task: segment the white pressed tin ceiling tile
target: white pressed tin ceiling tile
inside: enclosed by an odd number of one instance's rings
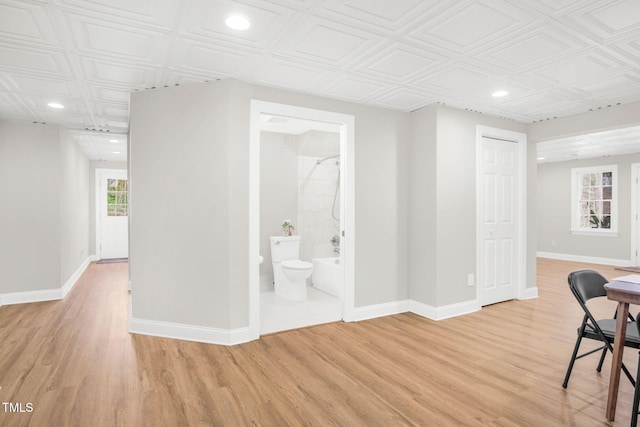
[[[545,14],[562,15],[580,10],[602,1],[600,0],[537,0],[533,9]],[[531,5],[531,2],[522,2],[526,5]]]
[[[13,39],[28,43],[39,45],[48,45],[55,46],[59,44],[59,40],[55,31],[53,21],[47,12],[45,5],[30,2],[10,0],[4,0],[0,7],[0,39]]]
[[[184,16],[178,32],[183,36],[213,41],[223,41],[243,46],[265,49],[278,41],[283,32],[288,31],[290,22],[296,11],[270,2],[261,2],[257,5],[223,0],[190,0],[188,7],[184,7]],[[245,31],[236,31],[227,27],[225,23],[226,18],[232,14],[241,14],[247,17],[251,23],[251,27]]]
[[[67,12],[66,16],[81,54],[98,58],[106,55],[138,63],[146,63],[154,65],[161,65],[166,47],[170,44],[170,38],[166,33],[152,29],[147,29],[135,26],[116,23],[103,19],[89,17]]]
[[[281,87],[287,87],[300,89],[307,88],[316,84],[319,80],[323,78],[324,72],[304,65],[277,60],[267,62],[267,67],[260,81],[269,85],[273,85]]]
[[[411,111],[425,106],[434,103],[435,99],[426,97],[422,94],[417,94],[413,91],[405,89],[400,89],[398,90],[393,90],[375,99],[374,103],[377,105],[396,110]]]
[[[430,75],[420,79],[413,83],[415,85],[436,88],[442,91],[449,91],[458,90],[465,87],[471,86],[489,78],[489,74],[479,71],[473,67],[463,64],[458,64],[450,67],[436,74]]]
[[[296,53],[304,56],[326,60],[333,62],[343,61],[343,59],[365,44],[369,40],[365,37],[342,30],[333,28],[329,25],[318,24],[312,27],[294,43],[293,49]]]
[[[95,111],[98,115],[119,120],[128,120],[129,110],[127,105],[116,104],[96,103],[95,106]]]
[[[640,75],[637,73],[630,72],[624,74],[611,76],[607,78],[595,79],[591,82],[583,85],[579,88],[586,93],[589,98],[594,100],[603,99],[615,100],[616,95],[640,94]]]
[[[172,69],[177,70],[195,71],[200,73],[234,77],[238,77],[243,70],[251,64],[252,55],[242,50],[222,47],[186,39],[182,39],[177,43],[175,52],[170,61],[169,65]]]
[[[9,70],[25,71],[34,74],[39,74],[55,76],[69,77],[69,68],[64,54],[58,51],[32,47],[28,46],[21,46],[6,44],[0,41],[0,67]]]
[[[478,48],[482,50],[493,47],[495,43],[499,43],[519,32],[525,30],[532,17],[522,11],[512,7],[507,3],[500,1],[485,2],[469,1],[461,1],[459,2],[452,2],[448,5],[444,4],[438,14],[419,24],[409,33],[410,37],[426,42],[433,46],[438,46],[457,53],[466,53]]]
[[[614,46],[610,46],[610,48],[620,55],[621,59],[626,61],[629,64],[636,64],[640,63],[640,34],[636,34],[625,40],[622,40]]]
[[[25,94],[38,94],[54,96],[71,97],[79,97],[79,93],[72,81],[68,81],[42,76],[33,76],[22,73],[7,73],[7,80],[11,81],[14,88],[18,91]]]
[[[130,94],[129,90],[118,88],[112,88],[94,84],[88,84],[89,89],[92,96],[95,101],[100,102],[117,102],[129,104]]]
[[[551,56],[560,56],[570,49],[570,46],[559,41],[555,38],[546,34],[540,33],[527,38],[526,40],[522,40],[518,43],[508,47],[499,49],[492,57],[510,65],[520,68],[526,67],[533,63],[542,60]]]
[[[375,81],[355,76],[347,76],[342,74],[333,76],[328,84],[320,89],[329,95],[343,99],[347,99],[353,101],[362,101],[373,98],[380,93],[392,87],[384,82]]]
[[[433,67],[447,60],[448,58],[441,57],[425,51],[407,46],[394,44],[389,46],[367,61],[363,61],[358,67],[358,71],[366,75],[387,79],[391,82],[398,82],[405,84],[418,75],[425,72],[427,68]]]
[[[620,67],[621,63],[599,49],[593,48],[593,49],[578,52],[540,68],[536,70],[534,74],[540,75],[551,80],[557,85],[571,85],[581,81],[601,75],[610,74]]]
[[[139,89],[148,88],[154,84],[154,77],[158,69],[148,66],[144,66],[124,61],[122,62],[103,59],[99,60],[89,57],[81,57],[82,67],[87,82],[95,84],[116,85],[124,89]]]
[[[636,0],[627,0],[625,1],[612,2],[608,5],[604,5],[585,13],[585,17],[589,17],[584,22],[591,22],[595,24],[597,28],[591,28],[595,31],[605,31],[610,36],[634,27],[640,24],[640,3]]]
[[[23,106],[21,102],[17,99],[9,92],[4,90],[0,86],[0,117],[5,119],[16,120],[32,120],[28,110]],[[0,82],[1,84],[1,77]]]
[[[129,25],[134,24],[138,27],[143,26],[170,29],[174,28],[177,24],[176,20],[180,15],[180,8],[185,6],[181,0],[64,0],[51,0],[51,2],[59,5],[61,9],[73,12],[77,14],[84,14],[88,16],[101,17],[107,20],[124,22]]]
[[[291,59],[297,59],[305,61],[322,63],[332,67],[344,67],[353,68],[355,64],[359,63],[369,58],[372,53],[379,51],[379,45],[384,42],[384,38],[373,32],[360,29],[355,26],[337,22],[325,18],[312,15],[305,15],[299,19],[274,47],[274,53],[286,56]]]
[[[393,1],[381,0],[330,0],[323,6],[328,10],[334,12],[336,16],[345,16],[350,18],[355,22],[359,22],[362,28],[378,28],[382,27],[387,30],[401,30],[406,23],[419,17],[422,12],[430,7],[433,2],[422,0],[397,0]]]

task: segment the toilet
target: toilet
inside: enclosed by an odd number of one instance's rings
[[[312,273],[313,267],[311,263],[299,260],[300,244],[301,239],[299,235],[297,236],[270,236],[272,262],[274,274],[274,287],[276,295],[295,301],[303,301],[307,299],[307,286],[306,279],[310,277]]]

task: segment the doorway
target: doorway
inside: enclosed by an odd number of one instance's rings
[[[120,169],[96,169],[96,255],[98,259],[107,259],[128,258],[128,213],[129,209],[128,196],[128,186],[127,171]]]
[[[267,262],[271,262],[268,252],[269,245],[262,234],[274,234],[274,230],[264,230],[261,234],[261,204],[269,205],[274,200],[261,200],[261,156],[263,133],[266,123],[283,123],[312,124],[317,127],[334,129],[339,137],[339,153],[328,157],[333,157],[333,164],[328,161],[320,162],[324,158],[304,159],[307,163],[311,161],[318,162],[318,168],[334,168],[330,170],[339,177],[335,184],[339,186],[334,197],[340,199],[331,213],[338,219],[336,233],[340,254],[338,271],[342,298],[340,302],[339,313],[334,320],[349,320],[353,318],[354,306],[354,251],[355,247],[354,178],[354,117],[348,115],[281,104],[252,100],[251,104],[250,167],[250,255],[249,259],[250,329],[252,338],[257,339],[263,333],[276,332],[272,323],[266,331],[263,327],[262,321],[261,290],[265,290],[264,277],[261,284],[261,257]],[[294,321],[282,326],[280,330],[311,325],[308,323],[298,324]],[[320,317],[316,323],[323,323]],[[277,127],[270,130],[277,132]]]
[[[477,298],[481,306],[492,304],[516,298],[523,292],[526,285],[525,265],[526,253],[525,249],[526,171],[526,135],[494,128],[479,127],[478,132],[476,209],[477,223],[477,231],[476,248],[477,252],[476,273]]]

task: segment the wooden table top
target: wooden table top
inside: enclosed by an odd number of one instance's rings
[[[615,281],[608,283],[604,286],[607,291],[607,299],[614,300],[621,302],[625,302],[633,304],[640,304],[640,284],[620,281]]]

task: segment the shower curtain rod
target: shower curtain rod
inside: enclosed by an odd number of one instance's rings
[[[333,158],[340,157],[340,154],[338,154],[336,155],[330,156],[316,161],[316,165],[318,165],[325,161]]]

